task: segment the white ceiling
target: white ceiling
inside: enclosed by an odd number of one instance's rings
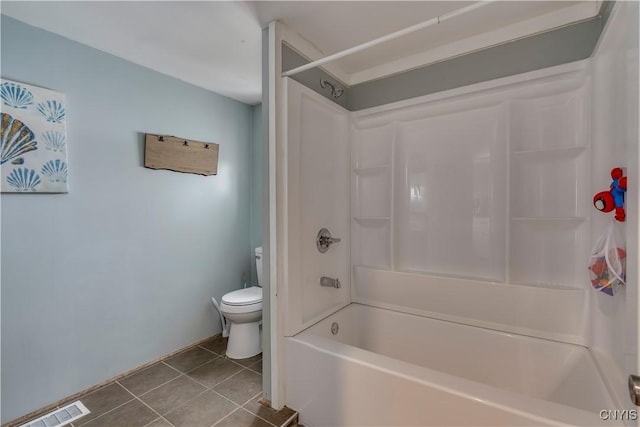
[[[2,0],[0,4],[2,13],[27,23],[243,102],[253,104],[260,102],[261,88],[261,28],[277,18],[300,40],[304,40],[316,55],[330,54],[465,6],[473,2],[431,1],[351,1],[337,2],[303,1],[278,2],[266,1],[251,2],[229,1],[108,1],[49,1],[39,2]],[[598,2],[520,1],[491,4],[470,14],[343,59],[330,66],[348,83],[354,83],[387,74],[392,71],[434,61],[520,36],[576,21],[597,14]]]

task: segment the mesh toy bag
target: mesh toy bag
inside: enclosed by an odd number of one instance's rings
[[[613,220],[608,226],[605,234],[600,237],[591,251],[589,266],[591,284],[595,289],[613,297],[614,289],[614,285],[625,285],[626,261],[626,252],[623,241],[616,234],[615,221]]]

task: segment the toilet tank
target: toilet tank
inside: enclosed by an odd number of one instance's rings
[[[257,247],[256,246],[255,251],[256,270],[257,274],[258,286],[262,286],[262,247]]]

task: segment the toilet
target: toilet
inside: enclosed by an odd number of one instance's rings
[[[262,310],[263,290],[260,286],[262,277],[262,246],[255,249],[255,254],[258,282],[258,286],[252,286],[227,293],[222,298],[220,308],[221,313],[226,319],[226,323],[229,328],[229,336],[226,353],[227,357],[234,359],[242,359],[252,357],[262,352],[260,327],[262,318]]]

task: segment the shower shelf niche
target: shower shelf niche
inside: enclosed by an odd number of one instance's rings
[[[352,199],[352,221],[353,263],[379,269],[392,270],[392,250],[391,246],[392,238],[392,173],[393,143],[395,132],[395,124],[387,123],[381,126],[365,127],[352,127],[352,189],[354,197]]]

